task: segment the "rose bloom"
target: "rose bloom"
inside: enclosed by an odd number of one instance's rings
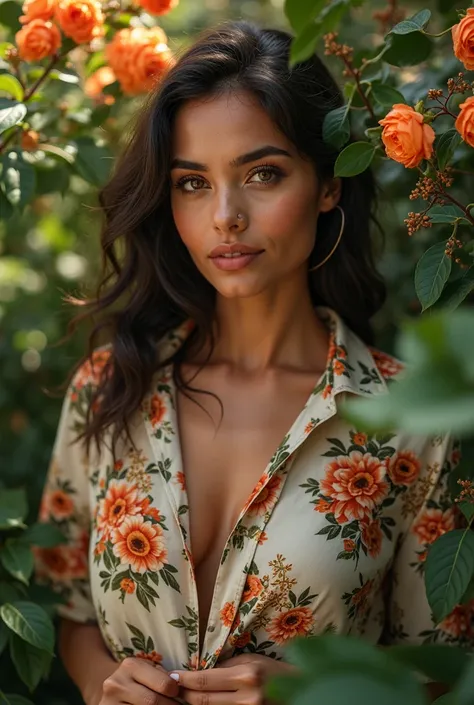
[[[92,39],[103,36],[104,32],[104,16],[102,12],[101,5],[97,0],[58,0],[55,13],[56,18],[62,30],[66,36],[71,38],[78,44],[89,43]]]
[[[141,27],[126,28],[116,33],[110,43],[106,48],[107,61],[115,73],[124,93],[134,95],[151,90],[162,75],[173,63],[172,55],[166,43],[167,39],[165,33],[158,27],[148,29]],[[153,418],[160,420],[160,413],[153,413]]]
[[[24,14],[19,17],[19,20],[23,25],[35,19],[49,20],[54,16],[55,6],[55,0],[25,0],[22,7],[22,10]]]
[[[102,66],[90,76],[86,80],[84,86],[84,91],[87,96],[96,100],[101,100],[106,104],[112,105],[115,101],[114,97],[110,95],[103,95],[103,91],[104,87],[109,85],[116,80],[115,74],[111,68],[107,66]]]
[[[467,70],[474,70],[474,6],[467,10],[466,16],[462,18],[460,22],[452,27],[453,50],[455,55],[464,65]]]
[[[147,12],[154,15],[163,15],[169,12],[173,9],[179,4],[179,0],[137,0],[139,5]]]
[[[464,141],[473,148],[474,146],[474,96],[469,96],[460,106],[460,112],[455,122],[455,126]],[[473,24],[474,22],[474,16],[473,18]]]
[[[16,33],[15,39],[20,58],[29,62],[38,61],[46,57],[52,56],[57,52],[61,45],[61,36],[57,26],[51,22],[40,19],[34,19],[23,27],[20,31]]]
[[[379,120],[379,124],[383,126],[382,138],[386,151],[387,156],[409,168],[417,167],[422,160],[430,158],[433,152],[433,144],[435,137],[435,133],[432,127],[424,122],[423,115],[415,111],[413,107],[403,104],[394,104],[392,109],[383,120]]]

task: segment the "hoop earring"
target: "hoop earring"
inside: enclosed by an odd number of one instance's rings
[[[343,209],[338,204],[336,207],[341,213],[341,227],[335,244],[331,251],[323,260],[323,261],[313,267],[309,268],[308,271],[312,272],[318,269],[324,265],[330,258],[333,255],[340,243],[344,229],[345,223],[345,214]]]

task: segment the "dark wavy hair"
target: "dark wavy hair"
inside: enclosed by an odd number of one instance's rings
[[[88,352],[78,366],[90,357],[102,330],[108,329],[111,348],[110,364],[91,401],[83,437],[88,450],[94,438],[98,449],[105,429],[113,425],[112,448],[123,433],[131,441],[128,422],[132,413],[137,410],[158,368],[171,362],[176,385],[186,394],[193,389],[183,381],[179,366],[191,344],[198,351],[211,338],[216,291],[196,268],[174,225],[170,202],[170,163],[173,125],[178,110],[188,101],[230,90],[249,90],[282,132],[314,165],[320,184],[332,179],[338,151],[322,141],[322,125],[326,113],[344,104],[342,93],[325,65],[316,55],[290,69],[289,65],[290,35],[280,30],[262,29],[244,21],[226,23],[201,35],[193,45],[185,51],[146,101],[111,177],[98,196],[104,220],[101,234],[102,276],[94,299],[69,300],[87,308],[70,322],[71,332],[84,317],[99,318],[89,335]],[[375,267],[371,235],[371,221],[382,231],[375,215],[376,186],[370,169],[357,176],[343,179],[340,206],[345,210],[346,224],[342,240],[334,255],[317,273],[309,274],[309,287],[314,304],[330,306],[366,343],[372,343],[371,317],[385,300],[385,286]],[[310,266],[330,252],[340,230],[340,211],[320,214],[315,249],[310,258]],[[157,360],[157,341],[168,331],[190,317],[196,325],[182,348],[166,360]],[[95,398],[102,400],[91,412]]]

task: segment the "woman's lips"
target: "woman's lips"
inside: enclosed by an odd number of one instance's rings
[[[230,257],[220,256],[210,258],[211,260],[218,269],[226,271],[233,271],[242,269],[250,264],[259,256],[263,254],[263,250],[259,252],[249,253]]]

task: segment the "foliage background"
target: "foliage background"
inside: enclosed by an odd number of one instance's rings
[[[86,332],[85,328],[65,345],[53,347],[64,336],[72,311],[61,301],[64,294],[86,289],[94,282],[99,262],[98,242],[99,220],[92,208],[96,203],[97,175],[93,152],[87,153],[87,139],[104,137],[112,156],[119,148],[121,138],[141,98],[117,98],[115,104],[95,109],[92,100],[85,96],[80,84],[51,79],[45,89],[63,112],[60,123],[63,135],[83,142],[85,157],[71,168],[60,162],[35,167],[38,194],[22,214],[0,223],[0,487],[28,487],[31,519],[35,517],[59,417],[62,396],[52,397],[43,392],[63,383],[73,363],[83,354]],[[378,263],[389,287],[388,301],[375,320],[378,347],[392,353],[395,332],[403,317],[417,315],[421,309],[414,290],[413,276],[416,263],[429,246],[450,236],[450,226],[421,230],[410,238],[403,221],[409,210],[417,210],[408,199],[419,173],[387,160],[378,170],[378,179],[383,191],[378,214],[386,233],[385,250]],[[192,41],[197,31],[228,18],[244,18],[265,25],[288,29],[281,0],[182,0],[177,8],[159,20],[175,53]],[[438,41],[435,61],[397,70],[397,87],[412,106],[431,88],[445,88],[447,78],[456,75],[463,67],[453,56],[450,34]],[[374,11],[387,9],[385,2],[369,2],[352,11],[353,22],[345,21],[340,29],[340,41],[361,50],[380,41],[381,22],[373,18]],[[55,661],[50,678],[31,698],[36,704],[62,705],[82,702]],[[22,5],[14,0],[0,1],[0,42],[10,40],[17,29]],[[456,186],[450,192],[461,201],[472,200],[472,175],[474,171],[474,149],[456,167],[472,174],[456,173]],[[432,6],[437,33],[457,21],[456,10],[468,5],[451,0],[437,0]],[[0,659],[0,690],[27,694],[7,664],[5,654]],[[323,57],[343,85],[342,65],[335,57]],[[414,1],[402,4],[408,17],[425,5]],[[464,463],[474,460],[473,444],[464,443]],[[42,120],[57,120],[57,115],[41,114]],[[0,74],[8,69],[0,63]],[[323,56],[322,41],[317,50]]]

